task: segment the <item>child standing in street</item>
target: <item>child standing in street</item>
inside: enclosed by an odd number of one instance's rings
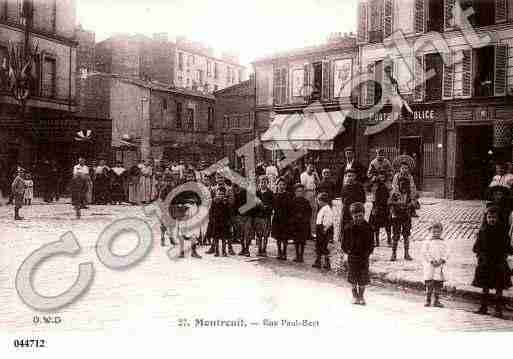
[[[374,241],[372,228],[365,220],[365,209],[363,204],[357,202],[350,205],[350,211],[352,218],[352,222],[347,225],[344,229],[344,234],[342,242],[342,250],[348,255],[347,259],[348,263],[348,281],[352,284],[353,304],[365,305],[364,295],[366,285],[370,283],[369,268],[369,258],[374,249]]]
[[[329,205],[329,195],[326,193],[322,193],[318,195],[317,200],[319,208],[319,212],[317,214],[316,225],[317,229],[316,244],[316,253],[317,257],[315,262],[313,265],[314,268],[321,268],[322,264],[322,257],[325,256],[325,269],[330,270],[331,268],[329,256],[329,249],[328,247],[329,243],[333,238],[333,213],[331,208]]]
[[[226,189],[222,186],[216,187],[216,192],[211,209],[211,217],[212,222],[211,229],[211,233],[214,243],[214,248],[215,258],[220,256],[219,247],[220,241],[222,244],[222,254],[225,258],[228,255],[226,251],[226,242],[230,235],[231,210],[230,206],[226,202]]]
[[[295,243],[296,255],[294,262],[303,264],[304,250],[306,242],[311,236],[310,222],[312,213],[312,208],[309,201],[305,196],[305,186],[302,184],[297,184],[294,186],[295,196],[292,203],[291,220],[291,231],[293,234]]]
[[[257,191],[257,197],[260,201],[257,205],[257,210],[255,214],[255,226],[256,238],[258,249],[258,257],[267,257],[267,246],[273,209],[272,207],[274,194],[269,187],[269,179],[265,176],[261,176],[259,189]]]
[[[23,175],[24,172],[22,168],[18,167],[17,174],[13,181],[11,187],[15,208],[15,213],[14,220],[23,220],[23,218],[19,215],[19,211],[23,206],[26,187]]]
[[[346,170],[346,183],[343,187],[342,191],[343,209],[343,213],[342,228],[344,228],[346,224],[351,223],[352,219],[350,212],[350,206],[354,203],[365,203],[366,199],[365,192],[364,188],[362,184],[358,182],[356,170],[352,169]]]
[[[75,210],[76,218],[79,219],[81,218],[81,210],[85,205],[86,200],[86,196],[88,189],[88,180],[87,175],[80,172],[76,172],[73,176],[71,183],[71,194],[72,204]]]
[[[440,295],[445,279],[444,268],[448,258],[447,246],[441,237],[444,228],[440,222],[435,222],[430,226],[431,234],[431,238],[424,241],[422,247],[421,252],[423,263],[423,271],[426,290],[426,299],[425,306],[427,307],[431,306],[431,299],[434,291],[434,301],[433,306],[441,308],[443,307],[440,301]]]
[[[404,259],[409,261],[413,260],[412,259],[409,253],[409,238],[411,234],[412,219],[411,218],[411,208],[413,204],[410,192],[410,183],[408,179],[404,178],[399,178],[399,187],[398,191],[394,190],[391,195],[389,202],[390,206],[393,237],[392,250],[392,255],[390,261],[397,261],[397,249],[401,234],[404,241]]]
[[[277,192],[274,196],[273,201],[273,205],[274,213],[272,221],[272,237],[277,241],[278,253],[277,260],[287,260],[287,251],[288,241],[291,236],[290,233],[290,226],[291,204],[292,199],[290,194],[287,190],[287,183],[285,178],[281,177],[277,180]]]
[[[499,318],[503,318],[503,290],[511,288],[512,284],[511,279],[511,271],[507,262],[507,257],[513,254],[513,250],[508,232],[507,227],[503,222],[499,221],[499,208],[492,206],[485,211],[485,220],[478,234],[473,250],[477,257],[478,261],[472,285],[476,287],[482,288],[481,306],[476,314],[487,314],[490,289],[496,289],[496,307],[495,316]]]
[[[34,187],[34,183],[32,179],[31,173],[27,173],[25,177],[25,185],[26,187],[24,195],[24,199],[25,205],[31,205],[31,203],[33,199]]]
[[[387,242],[389,246],[392,244],[390,218],[390,214],[388,202],[390,197],[390,192],[385,182],[385,173],[380,173],[376,178],[377,186],[375,191],[371,214],[369,219],[369,223],[372,227],[374,231],[375,241],[375,246],[379,248],[380,242],[379,238],[381,229],[384,227],[387,235]]]

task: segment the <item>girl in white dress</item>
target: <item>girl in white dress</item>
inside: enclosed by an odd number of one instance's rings
[[[31,205],[32,199],[33,201],[34,189],[34,183],[32,179],[32,177],[30,173],[28,173],[24,181],[25,183],[25,188],[24,199],[25,205]]]

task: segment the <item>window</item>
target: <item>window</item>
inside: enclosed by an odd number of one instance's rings
[[[177,101],[176,108],[176,127],[177,129],[181,129],[182,127],[182,103],[178,102]]]
[[[479,97],[493,96],[494,92],[494,78],[495,73],[494,69],[495,65],[495,49],[492,45],[474,50],[474,59],[475,57],[474,66],[474,96]]]
[[[228,115],[224,115],[224,127],[225,129],[229,129],[230,123]]]
[[[429,0],[427,7],[427,31],[443,32],[444,22],[444,0]]]
[[[56,85],[56,60],[53,58],[45,56],[47,57],[44,57],[43,66],[42,96],[50,98],[55,97]]]
[[[163,110],[167,110],[168,108],[168,106],[167,99],[163,99],[162,102],[162,106]]]
[[[379,43],[383,42],[383,32],[382,28],[383,20],[383,0],[370,0],[370,20],[369,43]]]
[[[471,24],[478,27],[485,26],[493,25],[495,22],[495,9],[496,11],[495,3],[496,1],[489,0],[483,1],[476,1],[469,0],[465,1],[462,1],[462,8],[464,9],[469,7],[473,7],[474,13],[469,19]]]
[[[194,130],[194,109],[188,108],[187,111],[187,129],[192,130]]]
[[[243,75],[242,70],[239,70],[238,73],[238,79],[240,83],[242,80]]]
[[[273,97],[276,104],[281,105],[286,104],[287,100],[287,89],[288,77],[287,72],[289,71],[285,68],[280,69],[274,69],[273,93]]]
[[[442,92],[443,70],[443,61],[441,55],[438,53],[434,54],[429,54],[425,55],[425,73],[429,73],[433,69],[434,76],[426,80],[425,87],[425,97],[427,101],[434,101],[442,99]]]
[[[303,92],[304,82],[304,70],[303,68],[300,68],[292,70],[291,82],[292,80],[292,96],[296,98],[300,98],[300,97],[304,96],[304,90]]]
[[[190,67],[193,63],[193,56],[191,55],[188,56],[187,66]]]
[[[213,131],[214,129],[214,111],[213,107],[208,107],[208,119],[207,121],[208,131]]]
[[[7,15],[7,0],[0,0],[0,18],[1,20],[5,20]]]
[[[312,100],[319,100],[321,97],[322,87],[323,83],[323,79],[322,62],[318,62],[313,64],[313,81],[312,83],[313,87],[311,96]]]
[[[179,52],[178,55],[178,67],[180,71],[183,71],[184,64],[183,63],[183,53]]]
[[[204,82],[204,71],[202,70],[198,70],[198,80],[200,84],[203,84]]]
[[[214,63],[214,78],[217,79],[219,78],[219,67],[217,63]]]
[[[207,61],[207,77],[211,77],[212,75],[212,63],[209,61]]]

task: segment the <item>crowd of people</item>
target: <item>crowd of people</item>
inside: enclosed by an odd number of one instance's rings
[[[211,246],[205,253],[217,256],[236,255],[234,244],[241,245],[238,255],[250,257],[254,242],[257,256],[266,258],[269,239],[276,241],[278,260],[287,261],[290,242],[294,245],[294,262],[304,263],[305,243],[314,239],[316,256],[313,268],[331,270],[329,246],[334,240],[334,234],[338,229],[342,251],[347,255],[348,280],[353,286],[353,304],[365,304],[364,293],[369,280],[369,258],[375,248],[380,246],[380,231],[384,227],[391,252],[390,261],[396,261],[399,244],[402,238],[405,261],[413,260],[409,251],[412,221],[419,206],[417,189],[412,174],[412,163],[407,161],[392,164],[379,149],[367,169],[356,161],[353,148],[348,147],[338,172],[333,174],[330,168],[317,169],[314,163],[306,163],[304,171],[298,164],[285,166],[262,162],[257,165],[255,172],[256,196],[252,206],[246,206],[252,193],[246,188],[227,179],[223,171],[208,174],[204,163],[186,165],[183,161],[166,163],[149,160],[125,169],[120,162],[111,168],[101,159],[97,165],[87,166],[82,157],[74,168],[70,188],[77,219],[88,204],[145,204],[160,199],[165,200],[173,190],[186,183],[200,183],[209,191],[212,202],[205,216],[208,220],[196,226],[186,226],[182,220],[172,229],[161,223],[161,244],[180,245],[179,257],[185,257],[184,241],[190,240],[192,257],[201,258],[197,250],[198,245]],[[487,314],[490,290],[496,289],[496,316],[502,317],[502,291],[511,287],[511,271],[506,260],[513,252],[510,239],[513,207],[513,175],[508,175],[503,164],[498,163],[496,169],[496,174],[489,186],[487,196],[489,202],[473,249],[479,259],[472,284],[483,289],[481,305],[477,313]],[[448,259],[448,252],[442,236],[443,226],[439,221],[431,225],[431,236],[424,241],[421,250],[426,288],[426,306],[443,307],[440,296],[445,278],[444,268]],[[193,217],[206,206],[198,192],[189,189],[174,196],[169,209],[172,217],[183,220]],[[30,205],[33,194],[34,182],[20,167],[11,187],[16,220],[24,219],[18,214],[23,204]],[[373,199],[369,221],[365,219],[365,204],[369,193]]]

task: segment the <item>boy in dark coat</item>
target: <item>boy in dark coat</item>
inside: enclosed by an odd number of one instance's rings
[[[343,186],[342,192],[343,208],[343,214],[342,229],[344,226],[352,221],[352,217],[350,213],[350,206],[354,203],[366,203],[366,198],[365,191],[363,185],[357,181],[357,175],[356,170],[350,169],[346,171],[347,180],[347,184]]]
[[[295,193],[295,197],[292,202],[291,221],[291,231],[293,234],[295,243],[296,255],[294,262],[300,263],[304,263],[304,250],[306,242],[311,236],[311,224],[312,209],[309,202],[305,197],[305,186],[301,184],[296,184],[294,187]]]
[[[374,249],[373,232],[371,226],[365,221],[364,216],[365,211],[363,203],[353,203],[350,208],[351,215],[353,219],[344,229],[344,234],[342,244],[342,249],[348,256],[348,281],[352,284],[353,304],[365,305],[364,294],[366,285],[370,283],[369,272],[369,258]]]
[[[285,178],[281,177],[277,181],[277,192],[273,198],[273,205],[274,213],[272,223],[272,237],[276,239],[278,248],[278,253],[277,260],[287,260],[287,249],[288,241],[291,236],[290,231],[291,204],[292,200],[290,192],[287,191],[287,182]]]
[[[478,264],[476,268],[472,285],[476,287],[482,288],[483,292],[481,300],[481,305],[477,313],[480,314],[487,314],[488,308],[489,293],[490,289],[495,289],[497,298],[495,316],[502,319],[503,302],[502,294],[504,289],[508,289],[512,287],[511,276],[511,271],[506,260],[508,255],[513,255],[513,248],[512,248],[507,226],[499,220],[499,208],[492,206],[486,210],[485,217],[485,222],[477,235],[476,241],[473,247],[473,251],[476,255],[478,259]]]
[[[88,183],[87,179],[85,175],[80,173],[76,173],[73,177],[71,181],[71,189],[70,187],[71,192],[72,204],[75,210],[77,220],[81,218],[81,210],[84,206],[86,201],[86,195],[88,188]]]
[[[14,220],[24,220],[19,214],[19,210],[23,207],[24,198],[26,187],[25,182],[23,176],[23,172],[24,172],[22,168],[18,168],[17,174],[12,183],[11,188],[13,198],[15,207],[15,211]]]
[[[211,209],[211,219],[212,221],[211,234],[215,244],[214,251],[216,257],[219,257],[219,242],[222,241],[222,255],[226,257],[227,256],[226,247],[226,242],[230,235],[230,220],[231,208],[226,202],[226,190],[223,186],[216,187],[216,195],[213,201]]]

